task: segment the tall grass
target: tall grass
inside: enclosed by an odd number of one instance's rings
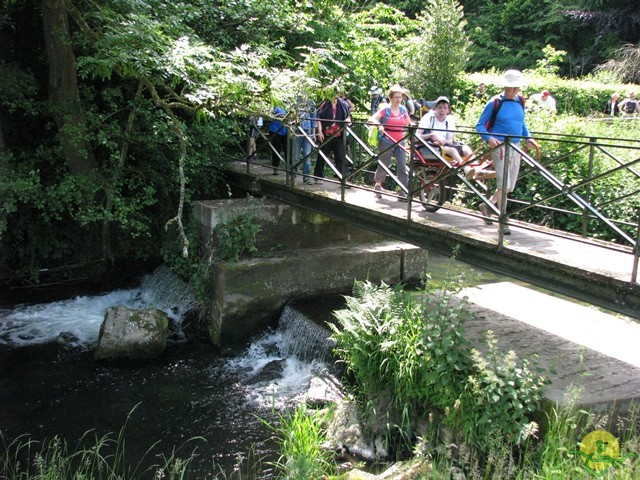
[[[127,465],[124,460],[123,437],[119,441],[108,435],[94,438],[92,446],[71,448],[66,440],[56,436],[49,440],[42,442],[35,441],[26,436],[21,436],[7,444],[0,431],[0,442],[3,452],[0,456],[0,480],[83,480],[131,480],[145,478],[176,480],[187,478],[190,464],[194,457],[193,453],[185,458],[178,457],[176,449],[168,456],[162,456],[161,461],[150,467],[142,468],[142,461],[135,465]],[[80,440],[80,444],[88,444],[91,431]]]
[[[279,460],[275,464],[278,478],[293,480],[321,479],[333,473],[335,469],[333,465],[331,452],[323,448],[326,424],[329,412],[312,410],[308,409],[305,404],[300,404],[293,411],[279,415],[279,421],[276,425],[266,424],[276,433],[280,454]]]

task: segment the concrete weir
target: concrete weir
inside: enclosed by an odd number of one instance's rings
[[[396,241],[388,241],[379,235],[298,207],[263,198],[259,202],[250,200],[222,200],[201,202],[196,205],[195,214],[200,224],[203,244],[211,246],[209,240],[216,225],[250,209],[263,228],[256,243],[261,255],[232,263],[216,262],[212,265],[214,285],[214,311],[209,324],[210,336],[215,345],[225,345],[246,340],[268,325],[275,325],[285,304],[295,298],[320,298],[326,294],[350,294],[355,280],[385,281],[390,284],[402,281],[409,284],[418,280],[424,273],[436,270],[443,257],[429,255],[427,250]],[[625,413],[640,399],[640,351],[637,347],[640,330],[637,318],[624,318],[515,281],[491,275],[476,285],[466,287],[456,295],[460,298],[467,297],[472,315],[465,327],[470,342],[482,352],[486,349],[486,331],[492,330],[502,352],[514,350],[521,359],[538,357],[540,366],[547,370],[551,384],[544,388],[545,399],[552,405],[571,402],[569,393],[581,389],[578,404],[582,407],[603,412],[610,411]]]
[[[302,209],[273,200],[232,199],[197,202],[194,209],[195,217],[199,223],[202,244],[212,249],[211,237],[215,226],[245,212],[250,212],[263,228],[255,241],[260,255],[234,262],[214,262],[212,267],[213,290],[213,312],[209,322],[209,336],[214,344],[220,346],[247,340],[254,334],[267,326],[275,324],[284,305],[292,299],[329,294],[350,294],[355,280],[392,283],[404,282],[408,284],[417,282],[427,270],[428,252],[410,244],[388,240],[372,232]]]

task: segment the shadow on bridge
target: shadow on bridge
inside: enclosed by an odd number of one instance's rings
[[[357,122],[341,125],[345,134],[340,138],[347,153],[348,171],[341,172],[322,147],[329,139],[318,145],[314,138],[295,125],[290,125],[284,156],[263,137],[272,155],[279,156],[282,168],[274,168],[270,160],[244,159],[231,163],[227,172],[229,183],[253,195],[264,195],[369,229],[375,232],[448,255],[455,251],[458,259],[639,319],[640,309],[640,285],[638,281],[638,241],[640,226],[623,218],[611,218],[602,211],[617,211],[611,204],[628,205],[630,200],[637,199],[640,175],[635,169],[639,162],[640,143],[632,140],[613,142],[600,139],[535,134],[541,145],[557,145],[546,149],[565,153],[540,161],[519,148],[517,142],[512,145],[514,154],[522,155],[523,167],[520,180],[532,175],[548,186],[546,196],[534,191],[529,195],[517,191],[500,212],[490,201],[486,179],[468,177],[462,165],[455,165],[435,147],[417,138],[415,128],[407,129],[410,183],[407,188],[399,182],[395,169],[382,165],[390,179],[380,199],[372,189],[372,169],[378,166],[379,151],[373,151],[366,142],[367,124]],[[552,171],[554,165],[578,155],[588,155],[588,171],[570,184],[555,177]],[[606,203],[596,206],[589,201],[593,184],[611,180],[632,186]],[[322,156],[326,163],[323,183],[305,182],[299,171],[303,162],[314,155]],[[575,218],[571,223],[581,225],[580,233],[571,233],[524,220],[535,217],[544,219]],[[312,144],[311,153],[304,155],[294,151],[297,136]],[[476,210],[479,203],[492,208],[494,225],[486,225],[484,216]],[[481,164],[488,151],[478,148],[471,162]],[[609,233],[609,241],[599,240],[603,224]],[[508,238],[503,235],[502,225],[509,225],[512,233]],[[460,130],[462,134],[473,141],[475,132]],[[416,154],[416,149],[427,150],[428,159]]]

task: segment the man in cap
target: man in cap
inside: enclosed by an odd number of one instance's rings
[[[517,93],[524,83],[522,73],[517,70],[507,70],[504,75],[503,82],[504,92],[487,103],[476,125],[476,130],[487,143],[491,149],[490,155],[495,169],[497,181],[497,188],[490,200],[496,204],[499,211],[503,212],[501,204],[503,193],[505,166],[505,160],[508,152],[508,159],[506,184],[507,194],[514,190],[520,167],[521,157],[515,149],[507,152],[504,144],[505,138],[509,137],[512,144],[519,145],[523,136],[526,140],[526,145],[537,149],[538,145],[530,135],[525,123],[524,98]],[[492,212],[488,205],[483,203],[480,207],[486,224],[492,224],[493,222],[490,217]],[[507,235],[511,233],[508,225],[503,225],[503,234]]]
[[[371,97],[370,110],[370,114],[373,115],[381,108],[382,104],[386,104],[390,101],[382,93],[383,91],[381,87],[375,85],[368,91]]]
[[[544,90],[543,92],[531,95],[531,100],[539,107],[552,113],[556,113],[556,101],[553,97],[548,90]]]
[[[455,120],[450,114],[450,100],[445,96],[439,96],[435,103],[435,107],[422,117],[419,124],[417,133],[425,140],[433,145],[441,147],[441,150],[451,158],[454,165],[462,164],[464,159],[472,154],[471,148],[455,141],[455,136],[454,132],[456,128]]]

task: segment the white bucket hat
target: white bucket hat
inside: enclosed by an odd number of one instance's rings
[[[381,88],[378,86],[372,86],[368,93],[371,95],[378,95],[382,93],[382,88]]]
[[[517,70],[507,70],[504,75],[503,80],[503,87],[523,87],[524,85],[523,76],[521,72]]]

